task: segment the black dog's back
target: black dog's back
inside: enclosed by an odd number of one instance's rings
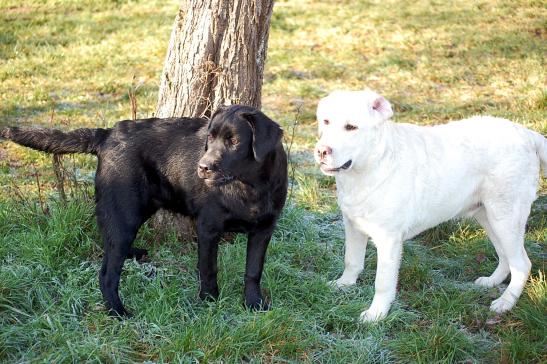
[[[184,178],[194,184],[198,178],[195,172],[197,163],[203,152],[207,132],[206,128],[208,120],[200,118],[150,118],[135,121],[129,120],[118,121],[112,128],[81,128],[66,132],[57,129],[26,127],[7,127],[0,129],[0,137],[33,149],[54,154],[67,154],[80,153],[98,155],[98,164],[96,178],[96,188],[110,182],[116,176],[124,175],[128,181],[132,175],[140,182],[141,186],[131,186],[136,192],[144,188],[150,188],[150,199],[160,199],[162,206],[188,215],[188,210],[176,195],[173,186],[187,185]],[[185,171],[185,173],[172,173],[176,171]],[[144,179],[136,176],[140,174]],[[195,189],[191,192],[197,193]]]
[[[8,139],[18,144],[37,150],[55,154],[70,154],[74,153],[99,154],[103,148],[116,148],[120,144],[131,145],[135,147],[144,147],[143,150],[148,150],[152,152],[157,148],[158,141],[165,145],[177,145],[173,142],[180,138],[186,138],[189,143],[193,142],[192,138],[196,136],[199,129],[203,129],[207,124],[207,120],[198,118],[169,118],[163,119],[153,118],[134,121],[126,120],[117,122],[114,127],[109,129],[99,128],[81,128],[66,132],[57,129],[47,128],[19,127],[5,127],[0,130],[0,138]]]
[[[130,189],[140,196],[142,203],[147,206],[143,211],[145,219],[154,213],[159,207],[187,215],[195,215],[195,211],[204,202],[200,197],[205,186],[197,176],[197,163],[204,151],[205,141],[207,133],[207,120],[198,118],[177,118],[161,119],[153,118],[138,122],[128,121],[121,121],[117,123],[101,146],[98,155],[99,162],[95,181],[98,203],[101,197],[100,192],[106,186],[115,186],[113,179],[120,189]]]

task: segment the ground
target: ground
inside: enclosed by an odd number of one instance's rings
[[[499,295],[499,288],[483,289],[470,284],[477,276],[490,274],[496,266],[496,255],[482,230],[472,222],[451,222],[427,232],[406,244],[397,299],[387,319],[377,324],[359,324],[357,318],[372,298],[375,263],[375,249],[369,249],[364,272],[356,287],[338,293],[325,285],[343,271],[343,232],[332,178],[321,176],[309,153],[315,141],[314,112],[318,99],[336,88],[357,89],[369,86],[393,102],[396,121],[431,125],[481,113],[508,118],[547,135],[546,41],[547,11],[542,1],[467,1],[407,0],[365,1],[292,0],[275,2],[263,91],[263,110],[284,126],[291,159],[291,192],[268,254],[263,286],[274,307],[270,312],[250,313],[242,305],[245,238],[241,236],[220,248],[220,301],[206,304],[197,298],[196,245],[192,241],[178,242],[173,235],[161,238],[147,226],[142,229],[136,245],[151,249],[148,263],[126,262],[120,293],[135,317],[121,321],[106,316],[99,292],[97,275],[102,252],[93,214],[92,182],[95,159],[85,156],[63,158],[67,203],[60,201],[50,156],[6,143],[0,144],[0,362],[281,362],[336,363],[417,362],[537,363],[546,361],[547,291],[545,272],[547,229],[547,184],[544,178],[527,227],[526,248],[533,263],[531,277],[515,309],[501,316],[488,311],[489,302]],[[0,6],[0,125],[37,124],[64,128],[107,126],[132,116],[128,91],[136,93],[139,118],[154,114],[159,78],[178,1],[2,0]]]

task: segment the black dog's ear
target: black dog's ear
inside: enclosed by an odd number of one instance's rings
[[[245,112],[240,114],[249,124],[253,132],[253,139],[252,146],[255,159],[258,162],[262,162],[267,155],[269,153],[275,149],[278,143],[282,139],[283,132],[279,125],[265,115],[265,114],[257,110],[253,112]]]

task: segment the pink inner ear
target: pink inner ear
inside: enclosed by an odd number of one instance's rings
[[[372,108],[377,111],[380,112],[384,111],[384,109],[383,105],[385,101],[386,100],[382,97],[378,97],[380,98],[375,99],[373,103]]]

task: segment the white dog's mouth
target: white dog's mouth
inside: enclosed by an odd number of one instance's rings
[[[351,167],[352,163],[352,160],[350,160],[348,161],[339,167],[335,168],[330,168],[325,165],[327,164],[321,163],[320,168],[322,172],[328,174],[332,174],[338,172],[342,170],[345,170]]]

